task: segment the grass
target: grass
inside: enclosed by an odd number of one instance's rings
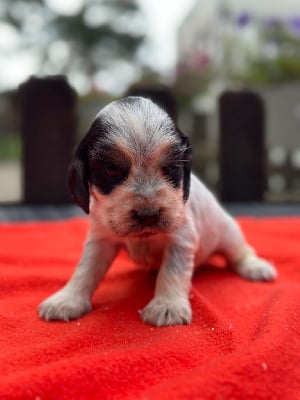
[[[22,149],[21,139],[20,135],[16,134],[2,134],[1,132],[0,137],[0,161],[9,160],[19,160],[21,159]]]

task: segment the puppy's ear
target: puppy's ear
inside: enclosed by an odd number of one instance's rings
[[[177,131],[181,140],[181,145],[184,150],[183,154],[184,164],[183,169],[184,173],[183,178],[183,198],[186,202],[189,196],[190,188],[191,169],[192,163],[192,151],[189,139],[187,135],[186,135],[177,128]]]
[[[76,151],[73,161],[70,166],[69,171],[69,187],[73,198],[77,205],[79,205],[88,215],[89,211],[89,191],[87,173],[85,165],[83,160],[79,158]]]

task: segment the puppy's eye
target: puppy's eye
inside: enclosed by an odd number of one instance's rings
[[[167,181],[171,183],[174,188],[178,188],[183,177],[183,168],[181,164],[177,163],[166,164],[162,169],[162,172]]]
[[[124,171],[118,166],[114,165],[107,165],[104,171],[106,176],[110,177],[111,178],[119,178],[123,176],[124,175]]]
[[[102,160],[98,160],[95,162],[91,163],[89,173],[89,179],[91,183],[97,187],[102,194],[109,194],[128,177],[129,173],[130,166],[128,165],[119,164],[118,162],[109,162]]]
[[[171,164],[164,166],[162,169],[164,173],[164,174],[169,175],[176,174],[179,170],[181,167],[181,165],[179,164]]]

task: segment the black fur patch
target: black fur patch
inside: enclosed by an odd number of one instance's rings
[[[92,124],[86,135],[79,144],[75,151],[72,163],[71,163],[69,171],[69,187],[75,202],[87,213],[89,213],[89,173],[90,166],[89,165],[89,160],[95,144],[102,138],[103,139],[109,134],[109,130],[107,126],[102,125],[98,118]]]
[[[183,197],[185,201],[187,200],[189,196],[190,186],[191,170],[192,166],[192,151],[189,139],[186,135],[177,128],[176,132],[180,139],[181,143],[180,149],[181,148],[181,152],[180,159],[182,163],[183,175]]]
[[[89,163],[89,180],[92,184],[96,186],[101,193],[107,195],[111,193],[115,188],[126,180],[129,174],[130,168],[130,163],[127,159],[124,154],[111,146],[106,146],[100,147],[100,144],[98,143],[99,152],[96,148],[93,154],[90,158]]]

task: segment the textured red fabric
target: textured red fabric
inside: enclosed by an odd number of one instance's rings
[[[61,222],[6,224],[0,225],[0,399],[44,400],[111,399],[279,399],[300,400],[300,243],[300,218],[274,218],[257,219],[243,218],[239,220],[250,243],[255,246],[259,254],[273,261],[279,270],[279,279],[274,283],[255,283],[244,280],[229,271],[212,264],[204,267],[195,274],[191,295],[193,318],[192,325],[158,328],[143,324],[139,318],[137,310],[142,309],[152,297],[156,274],[138,268],[122,252],[93,297],[93,311],[80,319],[69,323],[55,322],[49,323],[39,320],[36,309],[40,302],[62,286],[70,276],[79,258],[88,227],[87,219],[78,218]]]

